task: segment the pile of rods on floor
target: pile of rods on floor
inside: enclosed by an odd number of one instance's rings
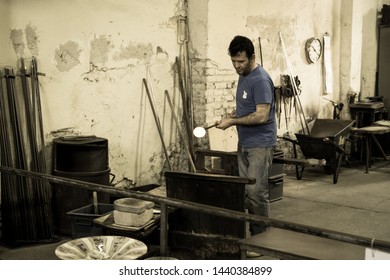
[[[43,173],[46,173],[46,163],[44,149],[44,138],[38,75],[43,75],[38,72],[37,61],[33,56],[28,72],[23,57],[19,61],[19,74],[13,67],[5,67],[0,70],[0,134],[1,148],[0,153],[1,165],[16,168]],[[14,245],[19,243],[49,241],[53,238],[53,220],[51,208],[51,187],[48,182],[20,177],[7,174],[1,174],[2,237],[4,242]]]

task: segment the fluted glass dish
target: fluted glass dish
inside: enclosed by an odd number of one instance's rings
[[[92,236],[71,240],[58,246],[55,251],[58,258],[65,260],[111,260],[130,260],[137,259],[147,253],[147,246],[142,242],[138,240],[122,236]]]

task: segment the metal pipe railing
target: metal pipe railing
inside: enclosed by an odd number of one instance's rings
[[[337,240],[381,250],[390,251],[390,242],[334,231],[284,221],[227,209],[202,204],[188,201],[165,197],[158,196],[146,193],[128,190],[119,190],[115,187],[93,183],[46,174],[23,170],[4,166],[0,166],[0,172],[46,181],[57,184],[67,185],[93,191],[102,192],[120,196],[136,198],[154,202],[159,204],[161,209],[160,228],[160,252],[163,257],[167,254],[168,238],[167,232],[168,228],[168,206],[179,208],[184,208],[219,216],[254,222],[263,222],[270,226],[286,229],[332,239]]]

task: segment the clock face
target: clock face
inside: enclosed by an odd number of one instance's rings
[[[306,43],[306,47],[305,51],[307,59],[309,63],[313,63],[317,61],[321,56],[322,52],[322,45],[320,40],[316,38],[310,38]]]

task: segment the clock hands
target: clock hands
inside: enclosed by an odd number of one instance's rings
[[[317,50],[314,46],[310,45],[310,46],[316,53],[316,54],[320,55],[320,51]]]

